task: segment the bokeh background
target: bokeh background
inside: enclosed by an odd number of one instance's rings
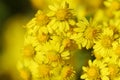
[[[19,78],[19,73],[17,72],[16,65],[17,61],[19,58],[20,57],[19,54],[23,45],[24,34],[24,30],[23,26],[33,17],[35,12],[36,12],[36,9],[32,7],[32,5],[30,1],[31,0],[0,0],[0,80],[21,80],[20,76]]]

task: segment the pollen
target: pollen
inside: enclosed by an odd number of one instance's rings
[[[96,67],[90,67],[87,72],[89,78],[93,79],[97,77],[98,75],[98,73]]]
[[[62,20],[67,20],[71,15],[71,14],[68,9],[59,9],[56,13],[56,18],[59,20],[64,21]]]
[[[39,12],[35,15],[37,24],[42,25],[40,26],[45,25],[49,22],[49,18],[45,13],[41,12],[41,13],[38,11]]]
[[[88,27],[85,32],[85,34],[84,32],[85,38],[92,40],[93,39],[96,37],[98,32],[97,29],[91,28],[93,27]]]
[[[30,44],[29,44],[25,46],[23,52],[25,57],[31,57],[35,54],[34,47]]]
[[[39,66],[39,75],[42,77],[46,77],[50,76],[50,67],[47,65],[43,64]]]

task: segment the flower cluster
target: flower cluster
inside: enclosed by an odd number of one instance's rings
[[[78,75],[80,75],[78,79],[91,80],[120,80],[120,48],[120,1],[118,0],[110,0],[104,1],[100,0],[99,4],[100,8],[95,9],[95,13],[88,11],[88,15],[86,12],[85,16],[79,14],[79,9],[76,10],[76,6],[72,8],[72,0],[58,1],[60,0],[57,1],[61,3],[54,2],[56,3],[48,6],[49,9],[44,11],[45,10],[40,10],[36,13],[34,18],[25,26],[26,32],[25,36],[24,47],[22,50],[22,57],[19,63],[18,64],[18,69],[22,78],[25,80],[76,80]],[[90,61],[88,61],[88,66],[83,65],[83,71],[79,72],[83,74],[78,74],[73,63],[73,57],[76,53],[77,50],[83,50],[81,49],[90,50],[90,53],[94,59],[89,60],[89,58],[85,59]],[[81,3],[85,3],[90,5],[92,4],[85,0],[86,1]],[[90,19],[88,18],[90,13],[91,13]],[[93,5],[92,7],[93,7],[97,5]]]

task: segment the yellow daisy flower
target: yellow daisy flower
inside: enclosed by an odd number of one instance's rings
[[[35,16],[36,20],[36,23],[41,26],[45,25],[49,22],[49,18],[45,12],[39,10],[36,14]]]
[[[61,33],[64,34],[66,33],[64,32],[67,32],[70,28],[70,24],[71,22],[75,22],[75,18],[74,20],[75,17],[72,16],[74,15],[72,10],[69,8],[69,4],[68,4],[65,2],[64,2],[60,5],[55,4],[54,6],[50,5],[49,7],[51,11],[50,10],[50,15],[48,15],[52,17],[50,18],[52,18],[47,27],[48,27],[50,33],[54,33],[52,32],[56,31],[54,32],[60,35]]]
[[[89,67],[84,67],[83,65],[83,69],[84,73],[81,75],[81,79],[90,80],[109,80],[108,75],[109,75],[108,68],[105,66],[107,66],[105,62],[102,60],[94,60],[93,63],[90,59],[88,63]]]
[[[96,41],[94,46],[93,47],[94,51],[101,55],[103,57],[110,56],[110,55],[112,51],[113,46],[115,43],[113,35],[113,31],[108,28],[106,28],[102,31],[104,32],[100,35],[100,39],[97,41]]]
[[[40,29],[43,33],[43,31],[46,32],[47,30],[46,31],[47,28],[46,27],[50,20],[48,16],[48,13],[46,12],[44,12],[40,10],[39,9],[35,16],[25,27],[27,31],[27,33],[31,35],[32,33],[32,35],[36,35],[36,31],[37,33]]]
[[[89,22],[91,23],[87,26],[89,27],[86,27],[86,29],[83,34],[82,47],[86,47],[86,49],[89,49],[93,47],[94,43],[98,38],[99,34],[100,36],[101,29],[98,24],[97,26],[95,23],[95,21],[92,22]]]
[[[88,65],[89,63],[89,67],[84,67],[83,65],[83,69],[84,73],[81,75],[81,79],[90,80],[98,80],[100,76],[99,69],[97,65],[97,62],[94,61],[93,64],[91,60],[89,60]]]

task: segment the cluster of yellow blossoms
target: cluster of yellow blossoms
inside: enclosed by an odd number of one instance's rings
[[[60,3],[56,3],[48,6],[50,8],[47,10],[38,10],[38,11],[33,19],[25,26],[26,30],[24,45],[24,47],[22,51],[22,58],[20,62],[18,64],[18,69],[22,78],[25,80],[78,80],[82,79],[87,80],[120,80],[120,1],[118,0],[108,0],[106,1],[100,0],[99,4],[101,7],[96,10],[92,12],[91,13],[88,9],[88,14],[86,12],[85,16],[81,16],[79,12],[81,12],[80,9],[74,7],[72,10],[71,6],[72,2],[68,0],[63,1],[61,0],[61,2]],[[86,58],[86,62],[88,59],[88,65],[83,65],[82,69],[84,69],[80,72],[76,71],[74,64],[74,60],[73,56],[76,54],[76,50],[80,55],[82,54],[78,51],[84,50],[83,49],[87,51],[87,50],[91,51],[88,53],[94,58],[92,59]],[[87,3],[90,4],[92,3]]]

